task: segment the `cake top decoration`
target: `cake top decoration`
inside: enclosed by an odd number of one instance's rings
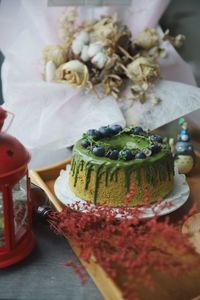
[[[112,125],[100,127],[97,131],[97,129],[89,129],[83,136],[81,140],[81,146],[86,149],[96,157],[104,157],[113,160],[120,160],[124,161],[137,160],[145,159],[158,153],[162,150],[170,151],[168,145],[164,142],[162,137],[159,135],[151,134],[147,131],[143,130],[143,128],[138,126],[134,127],[132,126],[123,128],[117,124]]]

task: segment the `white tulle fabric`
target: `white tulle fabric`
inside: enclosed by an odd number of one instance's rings
[[[5,102],[4,107],[15,114],[15,118],[9,132],[17,137],[28,148],[32,155],[31,167],[39,167],[65,158],[71,153],[65,148],[70,146],[89,128],[97,128],[103,125],[117,123],[125,126],[127,115],[131,123],[141,122],[135,116],[134,107],[130,108],[125,101],[124,107],[120,106],[116,100],[109,96],[102,100],[98,99],[94,93],[86,94],[84,90],[77,89],[70,86],[57,83],[48,83],[42,80],[41,73],[41,55],[44,45],[58,43],[57,32],[57,20],[59,15],[68,8],[47,7],[47,0],[2,0],[0,6],[0,47],[6,58],[2,68],[3,92]],[[99,16],[103,14],[112,14],[117,11],[120,18],[131,28],[133,35],[147,27],[155,27],[160,17],[168,4],[169,0],[133,0],[131,7],[125,8],[112,7],[86,8],[80,8],[80,20],[91,16]],[[166,42],[166,46],[169,50],[169,54],[166,60],[161,61],[162,69],[162,75],[164,79],[180,81],[195,86],[195,81],[190,68],[181,58],[170,44]],[[172,98],[171,105],[178,105],[166,115],[164,122],[159,118],[155,123],[154,119],[148,120],[148,115],[154,106],[145,108],[140,107],[139,112],[144,115],[142,125],[152,129],[169,122],[175,118],[174,111],[182,105],[181,115],[200,107],[200,103],[195,102],[195,106],[185,107],[184,102],[185,92],[183,92],[183,98],[176,97],[176,104]],[[187,91],[187,85],[182,85],[183,90]],[[161,110],[167,106],[160,105]],[[166,82],[166,87],[169,87],[169,82]],[[198,89],[194,87],[196,95]],[[192,93],[192,87],[188,93]]]

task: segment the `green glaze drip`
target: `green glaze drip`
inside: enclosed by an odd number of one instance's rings
[[[132,174],[134,174],[134,178],[137,184],[139,184],[141,180],[141,168],[143,168],[146,181],[151,184],[155,185],[159,183],[159,181],[164,181],[168,178],[170,180],[173,173],[173,159],[171,155],[165,150],[163,150],[157,154],[147,158],[139,160],[132,160],[127,162],[119,160],[113,161],[106,157],[97,157],[92,154],[90,149],[86,149],[81,146],[81,140],[79,140],[74,147],[73,154],[73,158],[71,164],[71,169],[72,175],[74,179],[74,186],[76,186],[79,172],[82,171],[85,178],[85,184],[84,189],[87,190],[91,179],[91,171],[94,171],[95,176],[94,191],[94,196],[93,201],[96,205],[96,201],[98,192],[99,181],[102,175],[105,174],[105,186],[109,186],[108,185],[109,180],[117,182],[118,178],[118,170],[124,170],[124,185],[128,193],[130,186],[130,178]],[[145,138],[140,142],[135,139],[134,143],[142,144],[143,147],[146,142]],[[120,141],[119,139],[115,139],[115,146],[117,146]],[[131,137],[128,137],[129,142]],[[127,140],[126,141],[125,141],[127,146]],[[119,137],[122,139],[122,136]]]
[[[140,168],[136,169],[135,174],[135,179],[137,184],[139,185],[140,183],[140,169],[138,169]]]
[[[81,163],[79,164],[81,164],[80,169],[80,171],[83,171],[84,163],[81,159]]]
[[[71,167],[72,176],[74,176],[75,168],[76,162],[75,157],[73,160],[72,158]]]
[[[171,178],[174,174],[174,163],[173,158],[172,156],[170,161],[169,159],[167,166],[168,166],[168,177],[170,181]]]
[[[167,171],[164,164],[159,164],[159,177],[161,182],[166,180],[167,176]]]
[[[105,185],[107,188],[108,184],[109,174],[109,169],[107,166],[106,170],[105,181]]]
[[[76,168],[74,176],[74,186],[76,186],[77,181],[80,167],[81,166],[80,163],[79,163]]]
[[[115,180],[115,181],[117,180],[113,178],[116,178],[116,175],[118,168],[117,166],[115,167],[112,169],[111,169],[109,177],[110,181]]]
[[[127,191],[128,193],[130,186],[130,176],[131,172],[130,168],[128,168],[124,169],[124,171],[125,180],[124,184]]]
[[[118,180],[118,178],[117,173],[118,175],[117,169],[114,176],[114,181],[117,182]]]
[[[98,186],[100,175],[100,171],[103,166],[104,165],[100,165],[96,168],[95,172],[96,170],[95,174],[96,173],[95,178],[94,191],[93,202],[96,206],[96,202],[97,194]]]
[[[150,165],[146,167],[145,168],[145,175],[146,181],[152,185],[155,185],[156,179],[156,175],[157,171],[156,173],[157,169],[156,171],[157,168]]]
[[[99,172],[99,178],[105,173],[105,169],[103,165],[102,164],[101,170]]]
[[[85,168],[85,190],[89,189],[88,188],[89,182],[90,182],[90,178],[92,167],[93,166],[89,163],[86,163]]]

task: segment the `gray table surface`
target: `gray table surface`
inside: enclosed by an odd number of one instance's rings
[[[12,299],[19,300],[32,299],[43,300],[47,299],[72,300],[98,300],[103,299],[101,295],[90,278],[86,285],[82,286],[78,278],[71,269],[63,265],[67,259],[76,259],[66,241],[63,237],[55,235],[48,227],[47,225],[34,221],[33,229],[37,238],[37,244],[31,255],[22,262],[14,266],[0,271],[0,299]],[[198,83],[200,83],[199,68],[200,63],[199,54],[200,37],[198,28],[200,27],[200,0],[173,0],[169,6],[160,23],[165,27],[169,27],[174,33],[182,33],[188,36],[186,45],[181,52],[184,59],[195,64],[198,68],[195,68],[195,73]]]
[[[70,267],[65,266],[66,260],[70,259],[77,260],[67,242],[62,236],[59,236],[49,229],[48,225],[35,219],[33,229],[37,239],[36,245],[32,253],[25,259],[21,262],[6,269],[0,270],[0,299],[27,300],[46,300],[44,299],[53,300],[57,299],[62,300],[99,300],[103,299],[96,287],[93,283],[89,276],[86,284],[82,285],[77,275],[72,270]]]

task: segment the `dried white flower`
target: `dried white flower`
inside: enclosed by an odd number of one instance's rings
[[[101,43],[97,42],[98,43],[91,43],[89,46],[88,53],[89,57],[93,57],[94,56],[99,52],[102,50],[103,46]]]
[[[158,45],[159,41],[159,36],[155,29],[150,29],[148,28],[143,31],[138,33],[134,41],[135,44],[143,48],[144,49],[148,49],[157,45]]]
[[[132,86],[131,85],[130,91],[131,89],[132,97],[131,95],[130,99],[138,101],[140,101],[140,103],[144,103],[146,99],[146,88],[142,88],[144,87],[140,84],[136,84]]]
[[[67,37],[69,33],[68,34],[68,29],[66,28],[62,28],[64,27],[58,29],[58,36],[61,41],[64,41]]]
[[[88,45],[84,45],[81,52],[81,59],[85,62],[87,62],[90,58],[88,54],[89,45],[88,47]]]
[[[75,39],[74,39],[71,46],[72,50],[72,51],[75,55],[79,55],[81,52],[83,48],[84,44],[81,40]]]
[[[78,13],[77,8],[73,8],[75,7],[69,9],[61,15],[59,16],[58,21],[62,26],[66,26],[70,24],[71,23],[73,24],[75,22],[78,15]]]
[[[158,105],[161,101],[161,99],[155,95],[151,95],[150,98],[153,105]]]
[[[178,35],[174,37],[170,35],[170,32],[168,28],[164,33],[163,37],[163,41],[166,41],[167,40],[171,42],[174,47],[179,48],[182,46],[185,40],[186,39],[184,35],[180,34],[178,34]]]
[[[92,59],[91,61],[97,68],[102,69],[105,65],[107,61],[107,56],[102,52],[98,52]]]
[[[68,83],[75,86],[80,87],[81,87],[87,84],[88,83],[89,75],[88,70],[86,65],[77,60],[72,60],[62,65],[57,69],[56,74],[56,81],[58,81],[64,83]]]
[[[160,57],[161,58],[163,59],[167,57],[167,53],[166,49],[162,48],[156,46],[156,47],[151,48],[148,52],[148,56],[153,60],[155,60]]]
[[[178,35],[174,38],[173,45],[177,48],[183,47],[181,46],[184,44],[185,40],[186,39],[184,35],[178,34],[180,35]]]
[[[67,13],[66,10],[58,19],[59,22],[58,35],[60,39],[60,40],[64,42],[66,38],[68,38],[73,33],[76,19],[77,19],[78,13],[77,8],[70,8],[72,9],[67,9]]]
[[[80,31],[76,37],[76,40],[78,40],[84,44],[88,44],[90,39],[89,37],[89,33],[84,31],[81,31],[81,33]]]
[[[52,61],[55,65],[57,67],[65,62],[66,62],[67,58],[67,54],[63,48],[61,46],[57,45],[47,45],[43,50],[43,57],[45,65],[48,61]]]
[[[48,82],[50,82],[54,80],[56,71],[56,67],[53,61],[50,61],[46,63],[45,68],[45,80]]]
[[[159,48],[159,54],[160,58],[166,58],[168,55],[167,50],[163,48]]]
[[[145,91],[147,91],[149,88],[149,84],[146,82],[142,82],[144,83],[140,84],[142,90],[143,89]]]
[[[101,41],[105,42],[107,40],[111,40],[115,37],[118,32],[118,28],[119,29],[116,22],[117,21],[115,17],[109,16],[105,16],[95,23],[93,27],[93,30],[90,35],[92,41]]]
[[[66,15],[63,14],[58,17],[58,22],[62,24],[64,24],[66,20]]]
[[[149,59],[145,57],[138,57],[131,63],[127,66],[126,73],[127,77],[133,81],[133,82],[138,83],[145,82],[149,82],[154,81],[158,79],[160,75],[160,71],[159,66],[160,65],[156,64]]]

